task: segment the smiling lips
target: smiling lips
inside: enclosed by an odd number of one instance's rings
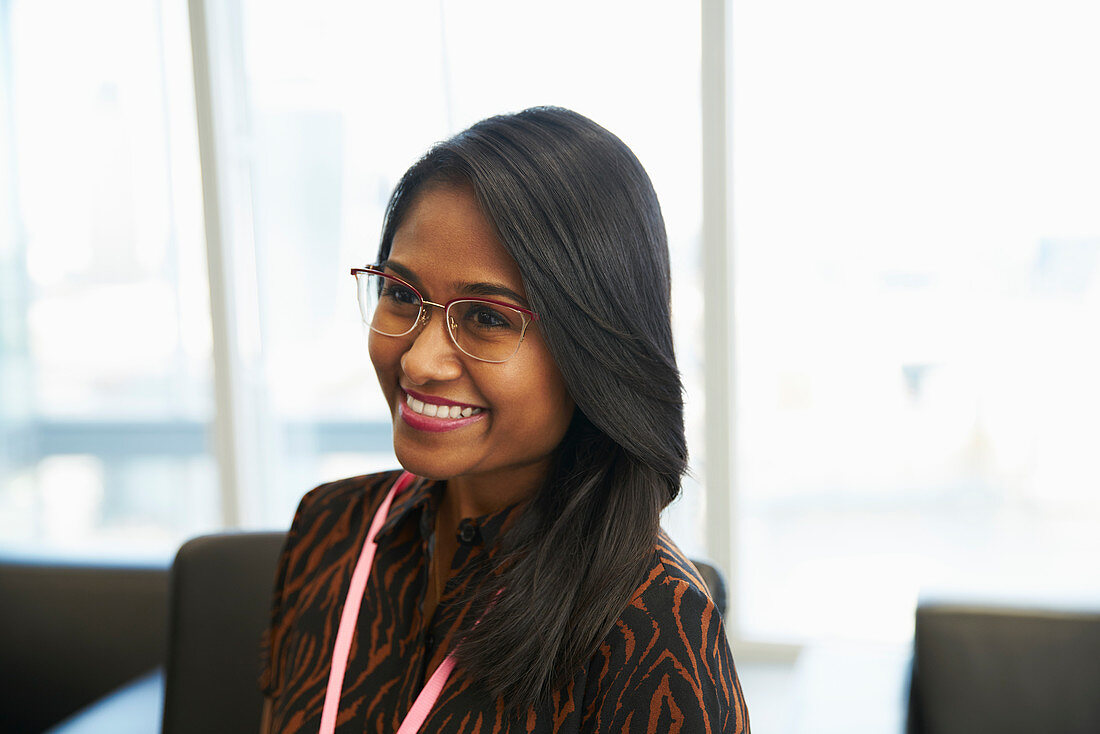
[[[406,404],[416,413],[432,417],[456,419],[460,417],[469,417],[474,414],[482,413],[482,409],[452,404],[434,404],[421,401],[406,392]]]
[[[415,429],[431,432],[440,432],[453,430],[463,427],[479,420],[485,415],[485,409],[468,405],[437,402],[426,402],[404,391],[404,400],[399,403],[398,412],[405,423]]]

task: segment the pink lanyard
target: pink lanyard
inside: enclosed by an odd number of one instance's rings
[[[386,519],[394,497],[408,486],[416,477],[404,471],[394,484],[374,516],[352,576],[350,587],[343,607],[333,652],[332,662],[319,730],[320,734],[334,734],[340,698],[353,635],[376,548],[375,538]],[[397,734],[415,734],[424,722],[438,698],[455,664],[452,654],[448,654],[444,661],[439,665],[420,692],[398,730]]]

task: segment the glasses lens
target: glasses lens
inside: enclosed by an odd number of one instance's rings
[[[464,352],[478,359],[491,362],[503,362],[510,358],[518,349],[523,337],[528,318],[524,313],[513,308],[480,300],[462,300],[453,302],[448,309],[447,321],[455,341]]]
[[[384,335],[398,336],[409,332],[416,324],[420,316],[421,302],[419,295],[412,288],[393,278],[383,275],[361,272],[356,274],[358,290],[358,299],[363,322],[373,330]]]

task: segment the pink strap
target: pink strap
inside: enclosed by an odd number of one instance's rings
[[[455,664],[454,656],[449,654],[436,669],[417,697],[398,730],[397,734],[416,734],[432,709],[448,679]]]
[[[353,636],[376,548],[375,538],[385,521],[394,497],[408,486],[416,477],[404,471],[394,484],[375,514],[353,573],[347,597],[343,608],[336,638],[320,726],[320,734],[334,734],[335,727],[342,687]],[[449,656],[435,672],[418,697],[400,730],[401,734],[415,732],[426,718],[444,685],[454,663]],[[420,712],[418,722],[410,722],[415,712]],[[429,700],[423,700],[430,688]],[[408,729],[407,724],[412,724],[414,728]]]

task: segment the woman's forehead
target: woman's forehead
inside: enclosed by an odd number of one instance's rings
[[[394,235],[388,261],[410,272],[427,284],[446,286],[474,283],[498,283],[524,296],[522,276],[516,263],[500,241],[492,224],[483,214],[472,188],[468,185],[436,184],[418,193]]]

